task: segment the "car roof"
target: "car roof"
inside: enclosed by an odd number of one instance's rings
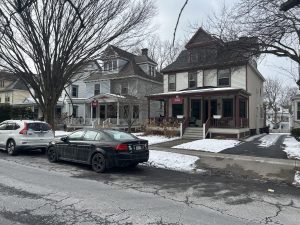
[[[23,122],[30,123],[35,123],[33,122],[37,123],[36,122],[42,123],[46,123],[47,122],[36,120],[6,120],[2,122],[4,122],[9,123],[7,122],[12,123],[25,123]]]

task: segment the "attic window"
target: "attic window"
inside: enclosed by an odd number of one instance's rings
[[[189,59],[188,59],[190,63],[193,63],[198,61],[198,56],[195,52],[189,51]]]
[[[117,68],[117,60],[111,60],[104,62],[104,69],[105,71],[109,71],[116,70]]]

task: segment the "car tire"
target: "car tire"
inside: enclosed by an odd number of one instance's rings
[[[47,149],[46,148],[42,148],[40,149],[42,154],[45,154]]]
[[[92,168],[95,172],[99,173],[103,173],[106,169],[106,161],[104,155],[100,153],[95,153],[92,158],[91,163]]]
[[[49,162],[54,163],[58,161],[57,153],[55,148],[53,147],[49,147],[47,153],[47,157]]]
[[[16,145],[15,141],[13,139],[9,139],[11,140],[8,140],[6,147],[7,153],[12,156],[16,155],[17,154]]]

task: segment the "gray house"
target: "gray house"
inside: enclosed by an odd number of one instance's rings
[[[101,126],[107,123],[117,126],[125,126],[129,123],[136,125],[143,123],[148,117],[148,107],[152,108],[150,116],[160,116],[163,107],[158,102],[154,102],[149,107],[147,104],[146,95],[163,92],[163,77],[156,69],[157,64],[152,59],[148,57],[147,49],[143,49],[141,55],[136,55],[123,50],[117,47],[110,45],[106,49],[101,56],[101,60],[103,64],[102,69],[97,62],[91,62],[79,77],[83,77],[83,79],[74,79],[74,82],[69,87],[68,92],[73,102],[73,109],[70,99],[67,102],[66,111],[69,115],[73,113],[73,117],[69,122],[69,126],[87,125]]]

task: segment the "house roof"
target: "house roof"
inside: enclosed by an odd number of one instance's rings
[[[143,55],[144,56],[138,56],[123,50],[115,46],[109,45],[103,53],[101,59],[104,60],[111,58],[115,58],[119,57],[124,58],[127,62],[121,69],[120,67],[120,71],[116,73],[108,73],[110,74],[100,72],[94,73],[86,79],[85,80],[86,82],[90,81],[99,80],[103,80],[117,78],[124,78],[135,75],[135,76],[139,76],[148,79],[153,80],[158,82],[162,82],[163,78],[162,74],[157,71],[156,72],[156,76],[151,76],[145,73],[137,64],[140,63],[147,62],[156,63],[147,56]]]
[[[2,89],[1,88],[1,92],[3,92],[13,90],[28,90],[26,86],[22,80],[15,75],[14,74],[3,71],[1,71],[0,74],[0,80],[2,80],[11,81],[12,83],[8,86]]]
[[[181,95],[200,94],[198,95],[205,94],[209,94],[216,93],[220,94],[222,93],[241,92],[248,96],[252,95],[243,89],[228,87],[221,87],[223,88],[218,87],[214,87],[208,86],[210,87],[203,87],[191,89],[186,89],[178,91],[167,92],[163,93],[152,94],[147,96],[148,97],[155,97],[172,96]]]
[[[257,39],[244,37],[236,41],[227,42],[223,42],[209,34],[201,28],[200,28],[187,44],[186,49],[181,52],[176,60],[162,70],[162,73],[167,73],[179,71],[198,69],[206,69],[215,68],[238,65],[244,65],[248,63],[251,58],[251,55],[249,51],[246,51],[245,44],[248,46],[254,43]]]

